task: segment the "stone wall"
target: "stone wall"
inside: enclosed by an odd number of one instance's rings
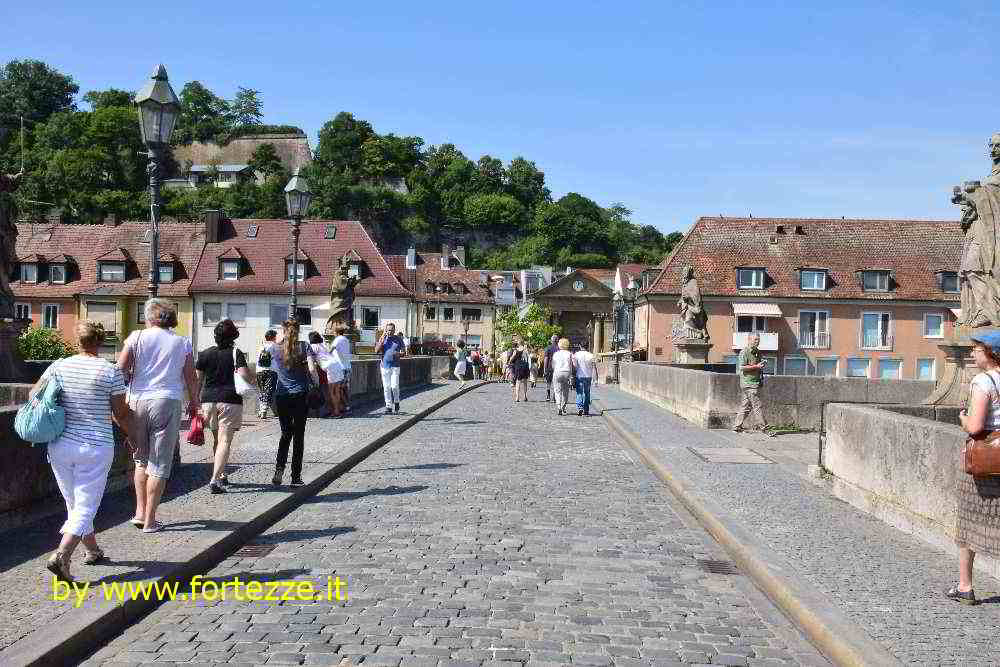
[[[32,518],[41,501],[51,502],[58,498],[58,490],[46,458],[46,449],[44,445],[31,446],[20,439],[14,432],[13,424],[17,409],[26,399],[30,385],[0,384],[0,459],[3,463],[0,467],[0,530],[11,529]],[[352,364],[351,395],[353,401],[358,402],[383,396],[378,360],[357,360]],[[408,357],[401,360],[401,385],[405,387],[421,386],[432,381],[432,366],[436,369],[441,363],[430,357]],[[119,443],[116,448],[115,460],[109,478],[108,492],[124,488],[131,483],[133,464],[124,443]],[[245,411],[256,410],[256,397],[245,400]]]
[[[828,402],[918,404],[933,392],[934,382],[909,380],[871,380],[860,378],[839,378],[808,376],[766,376],[760,395],[766,417],[771,424],[793,424],[799,428],[817,430],[821,424],[822,405]],[[621,364],[620,375],[622,389],[656,404],[706,428],[727,428],[731,426],[740,406],[741,396],[738,377],[734,374],[713,372],[691,368],[641,362]]]
[[[822,465],[830,474],[835,495],[897,528],[914,535],[949,552],[957,553],[954,543],[957,503],[955,489],[959,477],[965,474],[960,467],[960,450],[967,435],[955,424],[908,415],[874,406],[831,404],[825,407],[825,431],[822,448]],[[977,553],[976,568],[1000,577],[1000,561]],[[948,419],[952,414],[943,412],[936,416]]]

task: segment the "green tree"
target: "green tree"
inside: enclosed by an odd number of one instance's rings
[[[185,144],[194,141],[209,141],[217,139],[230,129],[229,116],[230,112],[228,103],[196,80],[185,84],[179,96],[181,109],[173,139],[176,143]]]
[[[390,133],[383,136],[374,136],[365,141],[361,148],[361,172],[363,177],[376,185],[382,183],[387,179],[404,178],[421,162],[423,156],[421,151],[424,141],[418,137],[398,137]]]
[[[339,172],[347,176],[350,185],[357,185],[362,171],[362,148],[366,142],[376,136],[371,124],[366,121],[356,119],[353,115],[347,112],[340,112],[332,120],[327,122],[319,132],[319,139],[313,160],[320,164],[326,171]]]
[[[475,228],[494,228],[512,230],[518,230],[524,226],[525,218],[525,210],[518,200],[509,195],[501,194],[477,194],[468,197],[465,201],[463,212],[466,225]]]
[[[233,100],[229,104],[230,124],[235,127],[246,126],[260,124],[263,118],[263,104],[259,97],[260,91],[243,87],[239,87]]]
[[[545,185],[545,178],[544,173],[538,170],[534,162],[529,161],[522,157],[516,157],[508,166],[506,172],[507,176],[506,187],[507,193],[515,197],[532,215],[537,207],[545,203],[551,202],[551,192]]]
[[[18,123],[17,117],[22,116],[31,121],[40,122],[45,120],[55,113],[75,110],[74,97],[80,89],[71,77],[60,72],[37,60],[13,60],[0,67],[0,122],[11,128]]]
[[[90,105],[92,111],[110,107],[123,107],[132,108],[134,96],[134,91],[126,91],[111,87],[105,90],[95,90],[87,92],[82,99]]]
[[[263,143],[256,148],[252,153],[248,164],[254,170],[264,174],[265,178],[269,178],[282,175],[285,171],[281,160],[273,143]]]
[[[21,358],[28,360],[55,360],[71,356],[77,353],[76,348],[65,340],[57,330],[30,327],[17,338],[16,349]]]
[[[521,310],[514,308],[502,313],[496,317],[495,329],[501,342],[501,347],[510,347],[512,342],[516,338],[524,342],[529,346],[536,349],[545,347],[552,336],[559,334],[561,330],[560,326],[549,324],[552,315],[547,309],[537,304],[532,304],[525,309]]]
[[[498,194],[503,192],[504,185],[506,178],[506,173],[501,161],[488,155],[483,155],[476,164],[476,171],[473,186],[476,192],[482,194]]]

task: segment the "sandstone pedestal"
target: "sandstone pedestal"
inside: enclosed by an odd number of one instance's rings
[[[28,381],[30,374],[16,351],[16,340],[31,324],[31,320],[8,320],[0,319],[0,382],[14,383]]]
[[[972,359],[972,350],[973,344],[969,338],[967,331],[959,331],[957,335],[945,342],[938,345],[946,357],[944,369],[934,391],[923,403],[929,405],[948,405],[961,406],[967,403],[971,380],[979,372]]]
[[[707,364],[709,352],[713,344],[705,340],[699,339],[682,339],[674,342],[674,346],[678,353],[677,363],[684,364]]]

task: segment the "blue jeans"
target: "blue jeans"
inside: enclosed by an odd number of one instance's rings
[[[592,378],[586,377],[577,377],[575,386],[576,398],[576,402],[578,410],[582,410],[585,414],[589,414],[590,403],[591,397],[590,398]]]

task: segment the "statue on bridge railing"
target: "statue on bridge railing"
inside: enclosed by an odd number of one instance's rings
[[[8,175],[0,172],[0,320],[6,319],[11,320],[15,317],[14,296],[9,284],[9,278],[17,261],[16,250],[16,241],[18,233],[16,225],[17,209],[12,195],[19,185],[23,172]]]
[[[961,206],[961,226],[966,235],[959,272],[962,316],[959,324],[969,328],[989,326],[1000,327],[1000,233],[1000,133],[993,135],[988,144],[993,165],[991,174],[984,183],[977,181],[968,181],[962,186],[956,186],[953,190],[952,202]]]
[[[685,339],[709,341],[709,336],[707,329],[707,317],[703,305],[701,293],[695,275],[694,268],[686,265],[682,270],[683,285],[680,298],[677,303],[683,323],[683,333],[681,337]]]

